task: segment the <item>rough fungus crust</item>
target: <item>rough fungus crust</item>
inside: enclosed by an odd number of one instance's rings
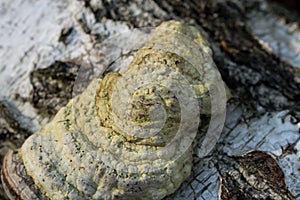
[[[187,179],[191,172],[193,160],[194,141],[200,124],[200,114],[210,115],[214,111],[218,116],[224,107],[225,88],[222,93],[217,83],[223,86],[220,75],[214,66],[211,57],[212,53],[206,41],[197,29],[175,21],[163,23],[153,31],[153,35],[137,53],[124,75],[114,72],[107,73],[103,79],[94,79],[82,94],[74,98],[64,107],[60,109],[52,121],[46,125],[36,133],[27,139],[15,157],[19,157],[24,164],[13,162],[17,165],[24,166],[23,170],[33,179],[32,184],[46,197],[52,199],[104,199],[108,200],[119,199],[161,199],[177,190],[183,181]],[[8,194],[24,195],[22,188],[31,189],[26,183],[12,184],[14,179],[23,180],[18,174],[18,170],[8,171],[9,167],[5,165],[3,180],[7,182]],[[210,101],[209,91],[213,85],[214,94],[221,95],[223,101],[219,101],[212,110]],[[34,190],[32,195],[38,196]],[[7,158],[12,157],[11,152]],[[22,199],[31,199],[26,197]]]

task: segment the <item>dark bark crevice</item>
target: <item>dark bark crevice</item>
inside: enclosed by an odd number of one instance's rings
[[[268,52],[260,45],[246,25],[247,21],[246,13],[253,9],[257,9],[258,2],[253,1],[238,5],[232,1],[220,1],[218,2],[209,0],[205,1],[196,1],[190,0],[182,2],[180,1],[164,1],[156,0],[157,4],[162,8],[169,13],[173,13],[181,18],[191,18],[206,31],[213,40],[215,44],[221,48],[222,56],[218,55],[213,56],[215,61],[222,74],[225,81],[229,87],[238,91],[241,98],[245,100],[250,98],[252,104],[261,106],[269,111],[288,109],[294,109],[299,110],[300,88],[300,84],[294,81],[294,74],[296,69],[280,59],[276,56]],[[259,74],[259,80],[253,83],[253,79],[257,78],[257,74]],[[283,99],[279,104],[277,97]],[[264,92],[261,91],[263,88]]]

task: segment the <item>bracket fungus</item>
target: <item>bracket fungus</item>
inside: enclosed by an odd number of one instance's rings
[[[6,192],[11,199],[104,199],[108,200],[119,199],[145,199],[154,200],[161,199],[177,190],[183,181],[187,179],[191,172],[197,132],[205,123],[200,121],[200,114],[210,116],[209,124],[200,149],[197,153],[200,157],[206,155],[213,147],[223,126],[226,100],[225,89],[221,77],[212,60],[212,52],[206,40],[197,28],[173,21],[163,23],[152,31],[150,39],[138,50],[128,68],[124,73],[110,72],[101,79],[97,78],[93,79],[83,93],[75,97],[57,113],[53,120],[27,139],[21,148],[13,152],[8,152],[3,162],[2,179]]]

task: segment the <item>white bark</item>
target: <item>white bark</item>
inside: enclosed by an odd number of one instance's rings
[[[70,0],[62,1],[38,0],[40,1],[22,0],[8,1],[0,0],[0,19],[0,58],[1,62],[0,73],[0,97],[5,97],[14,102],[22,113],[31,118],[34,131],[50,120],[38,114],[38,110],[34,108],[30,102],[32,91],[29,74],[34,69],[48,67],[56,61],[76,61],[84,66],[92,65],[99,70],[100,74],[105,70],[103,65],[100,61],[99,52],[95,51],[95,46],[99,45],[95,39],[96,35],[107,38],[114,33],[120,33],[131,28],[124,22],[106,19],[97,22],[94,15],[90,9],[84,6],[83,2]],[[240,156],[252,150],[258,150],[270,153],[279,164],[285,175],[287,187],[298,200],[300,197],[300,123],[295,123],[292,115],[287,111],[267,113],[257,117],[253,111],[249,109],[236,98],[228,104],[226,122],[220,139],[211,155],[200,160],[195,157],[195,165],[192,177],[173,195],[168,199],[218,199],[219,194],[220,180],[215,164],[219,155]],[[283,35],[277,38],[286,48],[281,49],[269,41],[276,38],[276,34],[264,38],[260,31],[261,27],[256,23],[256,15],[250,15],[252,20],[249,21],[249,25],[260,40],[270,51],[274,51],[279,56],[296,67],[300,67],[299,60],[300,31],[298,27],[294,28],[283,23],[279,25],[294,33],[288,39]],[[156,24],[159,20],[152,19],[133,2],[128,9],[132,11],[132,16],[142,16]],[[162,16],[168,15],[153,2],[148,0],[143,3]],[[72,33],[66,37],[66,44],[59,41],[61,33],[73,27]],[[100,2],[92,1],[95,8],[103,6]],[[295,79],[299,79],[299,75],[295,74]],[[268,24],[270,22],[262,21],[262,23]]]

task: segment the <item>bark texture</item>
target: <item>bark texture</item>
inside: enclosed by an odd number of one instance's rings
[[[0,161],[8,149],[14,149],[20,146],[26,138],[50,120],[60,107],[87,85],[80,80],[90,80],[92,76],[101,76],[132,55],[124,52],[134,44],[125,43],[120,36],[113,36],[135,28],[153,27],[166,20],[175,19],[195,26],[204,30],[211,44],[214,54],[213,58],[225,82],[230,89],[233,97],[228,103],[226,122],[219,142],[209,156],[199,159],[195,154],[193,174],[177,191],[165,199],[300,199],[300,46],[299,11],[294,3],[288,3],[287,7],[277,1],[249,0],[206,0],[202,1],[190,0],[183,1],[141,0],[118,0],[38,1],[23,0],[9,1],[0,0],[0,28],[0,57],[1,61],[0,74]],[[117,55],[112,54],[109,50],[118,47],[122,47],[120,51],[114,51]],[[6,198],[1,189],[0,199]]]

